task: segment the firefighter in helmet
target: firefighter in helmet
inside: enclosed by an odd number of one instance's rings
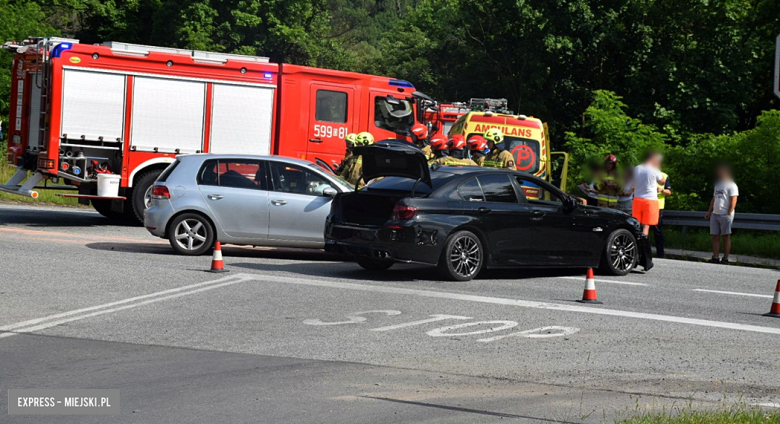
[[[414,144],[421,149],[422,149],[426,159],[430,161],[434,156],[432,149],[430,145],[431,140],[428,139],[429,132],[428,128],[425,124],[418,123],[413,125],[410,130],[412,139]]]
[[[466,148],[467,144],[464,136],[460,134],[456,134],[449,138],[447,144],[449,151],[449,155],[437,159],[433,162],[441,165],[454,166],[479,166],[473,161],[466,157]]]
[[[430,139],[430,147],[432,151],[432,157],[428,161],[428,165],[432,165],[440,160],[444,160],[449,154],[449,145],[447,137],[442,134],[434,134]]]
[[[336,175],[341,175],[344,170],[347,163],[353,155],[352,152],[357,134],[353,133],[348,133],[344,139],[346,146],[346,150],[345,155],[341,162],[335,171]]]
[[[357,188],[358,189],[362,188],[366,182],[361,180],[362,174],[362,157],[358,155],[352,155],[345,168],[341,176],[353,186],[357,184],[361,181]],[[368,132],[361,132],[355,137],[354,146],[358,147],[361,146],[366,146],[374,143],[374,137]]]
[[[488,168],[495,168],[516,170],[515,159],[511,153],[503,149],[504,135],[498,128],[490,128],[485,133],[484,137],[487,142],[487,145],[490,151],[486,156],[483,162],[482,166]]]
[[[484,137],[480,135],[475,135],[470,137],[468,141],[468,146],[471,154],[471,158],[478,166],[482,166],[486,156],[485,152],[487,148],[487,143]]]

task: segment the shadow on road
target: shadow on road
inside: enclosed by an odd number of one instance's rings
[[[284,272],[314,277],[325,277],[360,280],[370,279],[371,281],[388,282],[406,282],[420,280],[439,282],[444,284],[453,282],[442,278],[435,267],[415,265],[396,264],[391,269],[384,271],[371,271],[365,270],[348,258],[340,258],[349,262],[341,264],[306,263],[281,264],[265,263],[231,263],[226,255],[226,261],[230,266],[270,273]],[[483,282],[499,280],[528,280],[538,278],[548,278],[564,276],[582,276],[584,283],[585,273],[583,269],[515,269],[511,270],[483,270],[472,283],[477,284]],[[300,257],[289,259],[301,259]]]
[[[109,226],[132,227],[140,227],[140,224],[124,221],[108,219],[89,209],[65,208],[45,207],[47,208],[24,208],[11,207],[7,208],[0,208],[0,225],[15,224],[25,225],[29,227],[96,227]]]

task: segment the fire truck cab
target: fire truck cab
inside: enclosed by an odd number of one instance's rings
[[[3,48],[14,53],[7,162],[19,169],[12,179],[0,187],[2,191],[36,198],[39,187],[73,190],[75,194],[63,194],[93,205],[99,213],[111,217],[129,216],[142,221],[152,183],[178,154],[219,153],[273,154],[307,159],[334,168],[344,156],[344,138],[348,133],[370,131],[376,139],[396,138],[408,140],[410,126],[423,120],[417,105],[428,97],[416,91],[411,83],[391,78],[270,62],[268,58],[119,43],[85,44],[73,39],[43,38],[4,43]],[[120,178],[117,193],[98,193],[98,179],[103,173]]]

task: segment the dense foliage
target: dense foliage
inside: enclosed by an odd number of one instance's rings
[[[675,135],[643,123],[627,115],[626,106],[616,94],[605,91],[597,91],[592,105],[585,110],[583,128],[580,132],[567,132],[565,147],[572,157],[573,167],[570,171],[569,186],[573,187],[581,182],[589,182],[587,165],[594,163],[600,163],[607,154],[615,154],[619,160],[619,165],[632,165],[641,162],[642,156],[651,149],[663,151],[665,155],[664,171],[670,175],[674,195],[668,199],[669,209],[696,210],[705,210],[711,198],[713,189],[713,170],[719,162],[732,163],[735,180],[740,187],[738,209],[743,212],[776,213],[780,210],[780,180],[777,176],[777,164],[780,159],[780,111],[773,110],[761,113],[754,128],[748,130],[718,135],[707,133],[689,135],[684,142],[672,143]]]
[[[659,143],[709,154],[710,143],[747,145],[757,123],[769,128],[774,115],[761,112],[779,106],[771,88],[775,36],[780,28],[780,1],[774,0],[479,0],[0,0],[0,39],[53,34],[75,37],[89,43],[110,40],[268,56],[273,60],[393,76],[409,80],[436,99],[454,101],[477,97],[506,97],[515,111],[548,120],[554,144],[562,148],[565,133],[577,158],[604,150],[604,145],[583,143],[597,133],[610,139],[626,158],[635,158],[641,148]],[[0,117],[7,117],[10,56],[0,53]],[[629,111],[632,119],[614,110]],[[593,127],[602,121],[606,128]]]

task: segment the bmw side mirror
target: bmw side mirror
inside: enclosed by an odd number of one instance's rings
[[[338,193],[339,192],[335,189],[331,187],[328,187],[323,190],[323,195],[326,196],[331,197],[335,197]]]

